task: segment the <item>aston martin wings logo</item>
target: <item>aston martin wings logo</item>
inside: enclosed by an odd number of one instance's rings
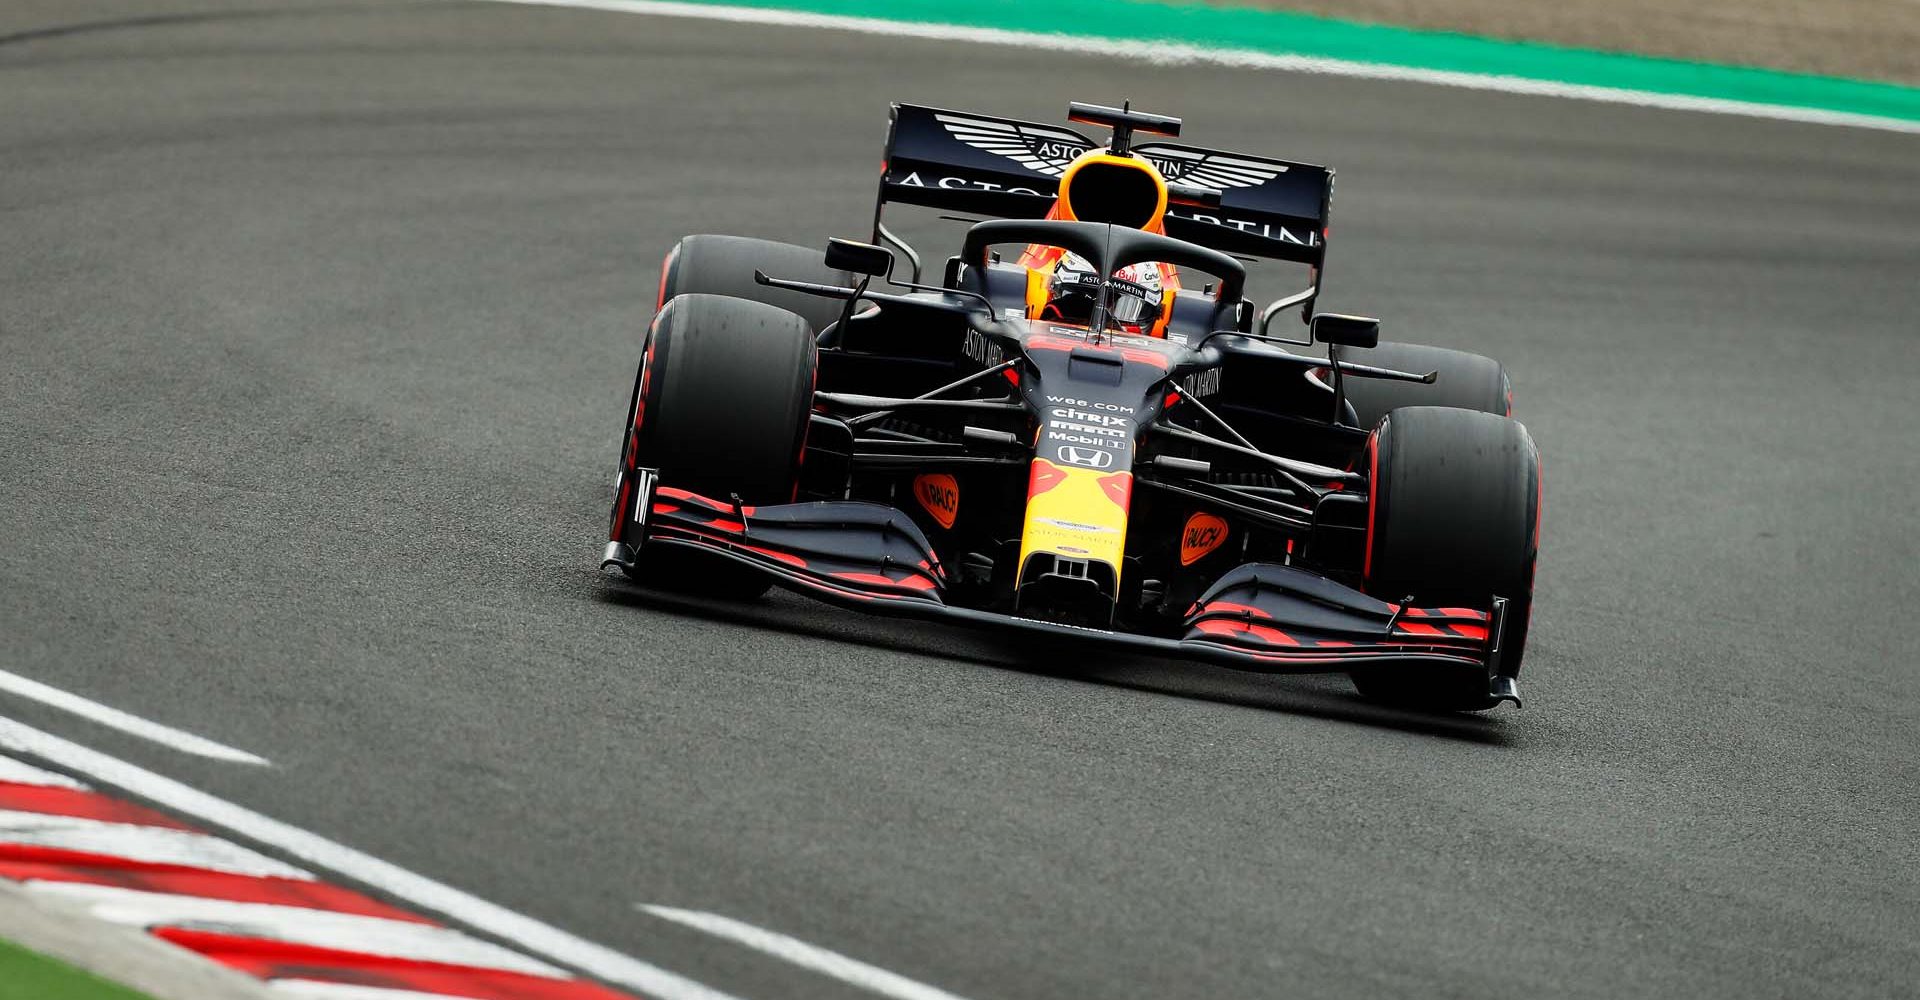
[[[1038,174],[1060,177],[1074,160],[1095,147],[1093,143],[1073,131],[1049,126],[971,118],[949,114],[938,114],[934,116],[953,137],[979,150],[1006,158]],[[1224,154],[1142,144],[1135,151],[1150,161],[1168,182],[1221,191],[1264,184],[1286,170],[1286,166]]]
[[[1045,126],[978,119],[936,113],[935,118],[958,140],[977,149],[1009,159],[1028,169],[1047,176],[1060,177],[1075,159],[1094,147],[1086,138],[1069,130]]]
[[[1169,184],[1181,184],[1221,191],[1234,188],[1253,187],[1266,183],[1286,170],[1286,166],[1242,158],[1219,153],[1206,153],[1155,145],[1143,145],[1135,151],[1153,163]]]

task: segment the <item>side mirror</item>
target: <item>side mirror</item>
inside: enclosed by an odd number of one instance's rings
[[[1252,303],[1243,299],[1235,303],[1232,313],[1232,328],[1241,332],[1252,332],[1254,320],[1254,308]]]
[[[1312,338],[1319,343],[1358,348],[1375,348],[1379,342],[1380,322],[1377,318],[1348,315],[1322,313],[1313,316],[1310,326]]]
[[[871,244],[836,238],[829,240],[825,255],[825,263],[829,268],[873,277],[889,275],[893,262],[893,254],[886,248]]]

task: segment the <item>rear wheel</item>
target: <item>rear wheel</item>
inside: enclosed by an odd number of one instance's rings
[[[660,305],[681,294],[714,294],[760,302],[781,308],[803,317],[815,335],[840,317],[845,302],[800,292],[760,285],[753,280],[756,269],[771,276],[851,288],[858,283],[854,275],[826,267],[822,250],[754,238],[720,235],[695,235],[682,238],[663,261],[659,298]]]
[[[1386,342],[1370,350],[1343,352],[1343,359],[1412,373],[1438,372],[1438,378],[1431,384],[1349,377],[1343,380],[1346,399],[1354,407],[1357,428],[1373,428],[1391,410],[1412,406],[1444,406],[1504,415],[1511,415],[1511,391],[1507,374],[1499,361],[1480,355],[1426,345]]]
[[[1368,535],[1364,567],[1367,592],[1394,603],[1411,595],[1419,606],[1489,608],[1495,595],[1508,600],[1501,644],[1501,674],[1515,676],[1524,656],[1537,554],[1541,480],[1538,450],[1524,426],[1506,417],[1459,408],[1419,406],[1394,409],[1378,426],[1369,445],[1370,482]],[[1357,688],[1369,698],[1415,707],[1444,710],[1476,710],[1491,707],[1486,673],[1478,669],[1450,670],[1425,666],[1408,670],[1363,672],[1352,675]]]
[[[707,294],[688,294],[671,298],[651,323],[639,372],[622,464],[623,478],[634,468],[658,468],[661,482],[723,501],[737,500],[746,505],[789,503],[794,498],[812,398],[817,357],[812,333],[802,316],[764,303]],[[710,554],[642,546],[630,575],[641,581],[719,596],[752,597],[771,586],[764,574]],[[632,510],[615,509],[616,537],[631,526]],[[624,481],[617,504],[628,506]]]

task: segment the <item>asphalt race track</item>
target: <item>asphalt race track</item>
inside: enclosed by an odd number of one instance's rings
[[[0,9],[0,667],[271,758],[269,770],[198,760],[9,696],[0,710],[749,999],[870,995],[635,910],[643,902],[713,911],[802,938],[967,997],[1911,996],[1920,977],[1920,642],[1912,621],[1920,601],[1920,138],[1327,77],[1136,65],[994,48],[489,3],[33,2]],[[1326,308],[1384,316],[1389,336],[1475,349],[1506,360],[1547,465],[1544,552],[1524,711],[1434,719],[1370,707],[1337,678],[1262,677],[1161,662],[1038,662],[990,636],[848,616],[786,594],[737,609],[642,594],[595,572],[620,422],[662,252],[685,232],[734,232],[815,244],[866,230],[888,100],[912,100],[1057,121],[1068,99],[1185,114],[1192,141],[1330,163],[1340,170]]]

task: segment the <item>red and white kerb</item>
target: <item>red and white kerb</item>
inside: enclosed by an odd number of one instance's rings
[[[0,878],[19,884],[33,894],[77,903],[98,919],[141,928],[156,937],[262,980],[274,992],[295,1000],[419,1000],[451,997],[469,1000],[632,1000],[631,996],[579,978],[570,972],[354,891],[318,880],[313,874],[143,807],[98,793],[70,778],[0,756]]]

